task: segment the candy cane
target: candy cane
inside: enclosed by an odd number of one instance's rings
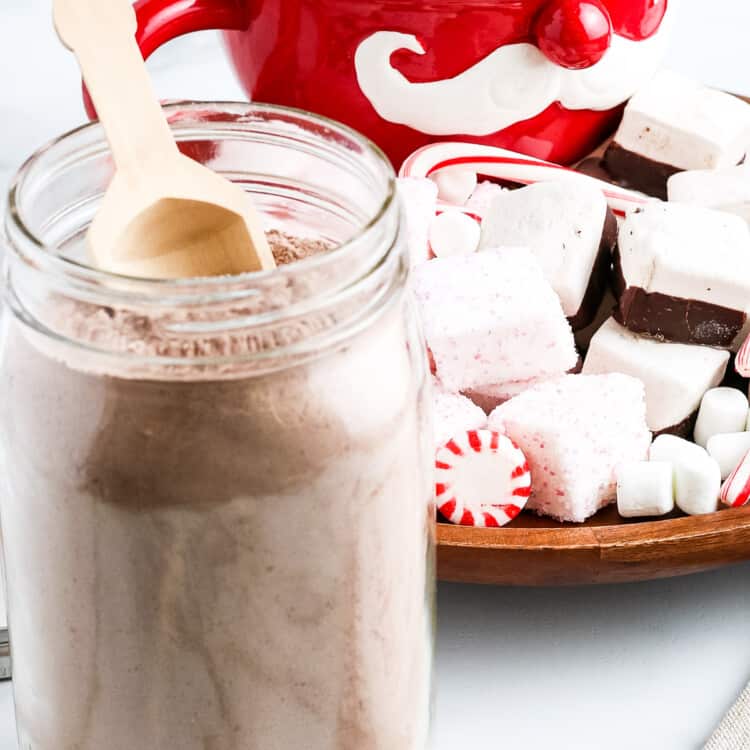
[[[731,507],[741,507],[748,504],[750,500],[750,452],[743,457],[739,464],[725,481],[721,489],[720,498],[722,503]]]
[[[750,377],[750,336],[748,336],[742,345],[735,359],[735,368],[738,374],[739,374],[743,377]]]
[[[444,169],[462,167],[474,170],[477,174],[526,185],[559,178],[585,180],[601,189],[614,213],[621,216],[653,199],[562,166],[501,148],[461,142],[438,142],[418,149],[405,160],[399,173],[403,177],[428,177]]]
[[[531,473],[524,453],[510,438],[497,432],[488,430],[471,430],[449,440],[436,454],[436,496],[438,508],[444,517],[455,524],[484,527],[498,527],[506,524],[518,516],[531,494]]]

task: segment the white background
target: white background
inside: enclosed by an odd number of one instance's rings
[[[750,564],[719,572],[665,582],[597,588],[521,590],[450,585],[440,587],[435,734],[437,750],[511,749],[517,750],[698,750],[750,676]],[[56,41],[49,18],[49,0],[0,0],[0,188],[25,156],[44,141],[83,121],[78,91],[79,77],[72,58]],[[682,0],[683,10],[668,64],[718,87],[750,95],[750,1],[741,0]],[[151,66],[161,98],[244,99],[222,55],[215,35],[207,33],[176,41],[152,57]],[[14,750],[10,686],[0,686],[0,750]],[[50,637],[54,637],[55,623],[49,623]]]

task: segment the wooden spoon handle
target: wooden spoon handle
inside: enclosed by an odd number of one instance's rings
[[[146,67],[135,39],[137,21],[134,9],[128,0],[54,0],[54,21],[60,40],[76,55],[85,80],[110,144],[118,170],[125,174],[138,175],[140,166],[156,159],[173,157],[177,152],[176,144],[154,91]]]

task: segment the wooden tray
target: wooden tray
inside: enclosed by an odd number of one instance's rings
[[[675,516],[648,522],[622,520],[613,504],[583,524],[561,523],[524,512],[507,527],[499,529],[464,527],[440,522],[437,527],[438,578],[445,581],[515,586],[554,586],[634,582],[692,574],[750,560],[750,507],[693,517]],[[587,157],[602,156],[608,144],[609,139]],[[733,94],[749,104],[750,96]]]
[[[564,524],[524,513],[506,528],[485,529],[438,523],[438,578],[446,581],[521,586],[553,586],[640,581],[683,575],[716,568],[750,559],[750,507],[691,517],[670,517],[650,522],[629,522],[619,518],[615,506],[610,506],[582,525]]]

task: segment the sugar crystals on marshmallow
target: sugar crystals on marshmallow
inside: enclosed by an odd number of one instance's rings
[[[435,383],[433,389],[434,425],[435,446],[440,447],[456,436],[471,430],[478,430],[486,427],[487,418],[484,412],[470,400],[464,396],[447,391],[439,383]]]
[[[585,327],[593,319],[604,293],[617,231],[616,221],[601,190],[578,180],[560,180],[533,184],[517,190],[505,192],[495,197],[484,217],[480,248],[518,245],[528,247],[539,261],[545,276],[561,299],[563,309],[574,330]]]
[[[604,375],[568,375],[525,392],[497,408],[490,416],[489,429],[504,432],[518,444],[528,459],[533,480],[532,493],[527,508],[563,521],[582,522],[616,499],[616,469],[622,462],[646,460],[652,435],[647,428],[644,387],[636,378],[618,374]]]
[[[611,175],[628,186],[659,198],[667,198],[667,181],[670,176],[683,170],[716,169],[736,165],[741,162],[750,143],[750,106],[732,95],[708,88],[696,82],[668,71],[661,71],[631,98],[625,109],[622,121],[604,157],[605,166]]]
[[[667,340],[728,348],[734,347],[746,321],[746,311],[750,297],[750,228],[742,219],[732,214],[676,203],[653,202],[629,214],[620,228],[618,246],[615,256],[615,290],[618,301],[617,319],[630,330]]]
[[[406,240],[409,256],[409,266],[413,267],[429,260],[429,231],[437,210],[438,186],[431,179],[412,177],[398,178],[398,193],[403,208],[406,227]]]
[[[564,373],[576,365],[577,357],[572,332],[555,293],[545,279],[537,260],[527,251],[516,247],[497,250],[487,250],[469,255],[435,259],[413,269],[412,286],[420,312],[427,341],[440,381],[451,391],[463,391],[488,384]]]

